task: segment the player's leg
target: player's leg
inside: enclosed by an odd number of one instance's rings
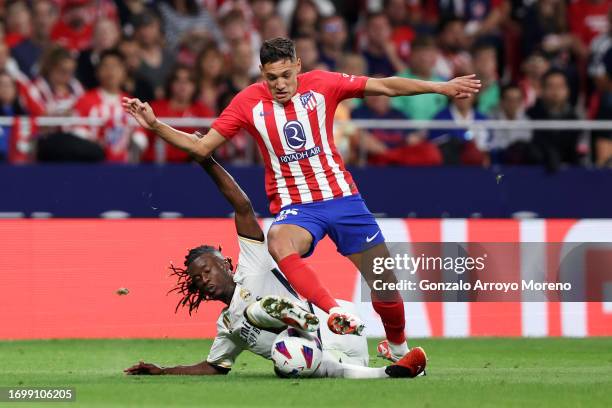
[[[282,211],[270,228],[267,235],[268,247],[270,253],[287,279],[294,289],[312,303],[327,312],[332,308],[337,307],[336,301],[322,284],[314,271],[302,257],[306,257],[311,254],[318,241],[326,235],[324,222],[317,213],[317,203],[307,204],[308,205],[293,206]]]
[[[364,336],[348,336],[336,334],[330,330],[329,326],[321,325],[319,330],[320,336],[324,349],[335,355],[339,361],[346,363],[355,365],[368,366],[369,362],[369,354],[367,340]],[[336,300],[341,308],[358,319],[360,318],[354,303],[343,300]],[[327,321],[328,315],[316,308],[314,313],[318,316],[320,321]]]
[[[343,255],[349,258],[361,273],[371,289],[371,296],[374,309],[380,316],[393,354],[399,358],[405,354],[408,350],[404,331],[405,327],[404,305],[400,295],[396,290],[390,291],[375,291],[373,285],[375,280],[382,280],[389,283],[397,281],[392,270],[386,270],[381,274],[374,274],[371,267],[373,259],[377,257],[388,257],[389,253],[380,227],[360,196],[356,195],[337,201],[337,206],[334,210],[334,217],[328,232],[332,240],[336,243],[338,251]]]
[[[424,372],[427,362],[427,358],[423,349],[419,347],[415,347],[397,362],[389,366],[376,368],[358,365],[344,363],[337,360],[334,355],[324,350],[321,364],[314,374],[315,377],[345,378],[354,379],[387,378],[414,378]]]
[[[397,361],[405,354],[409,351],[406,341],[405,330],[405,314],[403,301],[398,291],[394,290],[374,290],[373,284],[374,280],[381,280],[388,283],[395,282],[396,278],[391,270],[386,270],[381,274],[373,274],[372,269],[366,265],[371,265],[371,259],[382,257],[389,257],[389,252],[384,242],[360,252],[352,254],[347,256],[355,266],[359,269],[371,290],[371,297],[374,310],[380,315],[386,335],[386,339],[379,344],[378,351],[379,356],[384,357],[393,361]]]
[[[302,307],[296,302],[291,301],[290,299],[279,296],[267,296],[253,303],[246,308],[245,312],[245,316],[250,323],[256,327],[264,329],[282,329],[287,326],[290,326],[308,332],[315,332],[319,327],[319,318],[314,314]]]

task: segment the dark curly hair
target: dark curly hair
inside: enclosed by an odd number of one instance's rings
[[[181,297],[175,308],[175,314],[180,307],[188,307],[189,315],[196,311],[202,301],[211,300],[206,296],[202,296],[193,279],[187,271],[192,262],[202,255],[210,253],[222,257],[222,248],[220,245],[216,247],[208,245],[203,245],[190,249],[185,257],[184,264],[185,268],[177,267],[172,264],[168,267],[171,271],[170,275],[177,278],[176,286],[167,293],[177,292]],[[231,258],[228,258],[230,271],[234,270],[233,269]]]

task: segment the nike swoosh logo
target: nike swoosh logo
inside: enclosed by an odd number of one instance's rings
[[[260,117],[268,116],[273,114],[273,112],[271,111],[263,111],[259,113]]]
[[[380,231],[380,229],[377,233],[370,237],[366,237],[366,242],[369,243],[371,242],[379,235]]]

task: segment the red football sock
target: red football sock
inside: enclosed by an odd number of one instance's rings
[[[397,344],[403,343],[406,339],[404,330],[405,328],[405,320],[404,305],[398,292],[397,299],[391,302],[385,301],[377,301],[374,291],[371,294],[374,310],[380,315],[386,334],[387,339],[391,342]]]
[[[330,294],[328,290],[323,286],[312,268],[296,253],[287,256],[278,262],[279,267],[290,283],[296,290],[300,294],[312,303],[327,313],[332,308],[338,306],[337,302]]]

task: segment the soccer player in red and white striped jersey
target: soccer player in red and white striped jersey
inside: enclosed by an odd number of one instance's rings
[[[283,38],[275,38],[264,43],[260,51],[261,70],[264,81],[250,86],[241,91],[213,124],[206,136],[180,132],[159,121],[149,105],[136,99],[124,99],[124,107],[143,127],[151,129],[164,140],[188,152],[198,160],[208,157],[213,151],[243,128],[255,138],[264,156],[266,171],[266,189],[270,203],[270,211],[276,218],[268,233],[268,249],[287,279],[300,294],[323,310],[330,313],[328,324],[333,332],[359,334],[364,326],[357,318],[341,310],[326,288],[322,286],[314,271],[303,259],[311,254],[319,240],[328,234],[335,243],[339,252],[351,260],[368,281],[372,281],[372,271],[361,265],[374,254],[388,256],[382,233],[375,219],[366,206],[334,145],[332,131],[334,111],[342,99],[374,95],[399,96],[434,92],[457,98],[467,98],[478,92],[481,83],[472,75],[438,83],[397,77],[370,78],[320,71],[299,74],[302,62],[296,57],[293,41]],[[385,293],[385,300],[372,290],[374,309],[380,314],[387,337],[390,357],[398,358],[407,352],[403,303],[398,292]]]

